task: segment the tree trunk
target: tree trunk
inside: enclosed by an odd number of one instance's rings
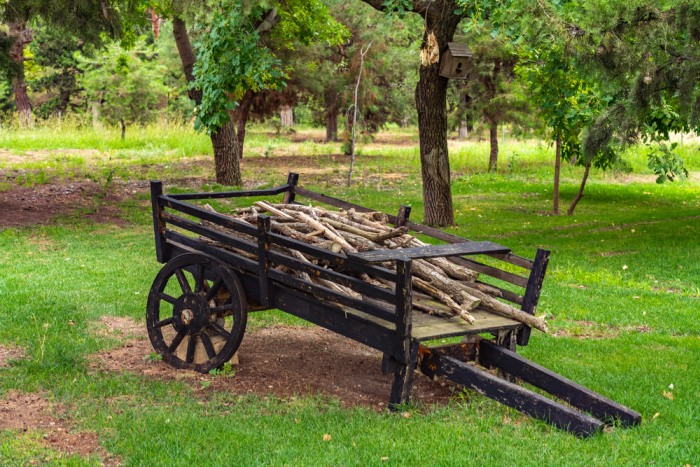
[[[460,123],[458,132],[458,136],[460,140],[464,140],[468,138],[470,132],[469,129],[468,124],[466,120],[462,120]]]
[[[493,120],[490,124],[489,132],[490,136],[490,151],[489,168],[489,172],[496,172],[497,170],[498,155],[499,151],[498,142],[498,123]]]
[[[294,125],[294,117],[293,108],[288,105],[282,105],[280,111],[280,117],[281,127],[286,128],[292,128]]]
[[[33,125],[33,119],[32,107],[27,92],[27,87],[25,79],[24,58],[24,50],[26,45],[32,42],[33,36],[31,29],[28,28],[26,22],[9,23],[9,34],[14,40],[10,48],[9,54],[15,65],[15,72],[12,81],[12,85],[20,126],[25,128]]]
[[[448,79],[439,75],[439,61],[434,63],[420,66],[419,79],[415,93],[418,116],[422,181],[423,181],[424,215],[424,223],[434,226],[447,226],[454,225],[454,218],[450,179],[450,171],[447,138],[447,115],[446,106]],[[424,35],[423,48],[427,47],[429,33],[435,33],[439,50],[443,50],[453,37],[461,16],[454,14],[457,6],[455,1],[435,1],[423,14],[426,21],[426,31]]]
[[[583,177],[577,194],[567,211],[567,215],[572,215],[578,203],[583,196],[583,194],[589,173],[591,167],[592,161],[590,161],[586,164]]]
[[[561,152],[562,138],[561,134],[557,134],[555,146],[555,159],[554,176],[553,199],[553,212],[556,216],[560,214],[559,209],[559,183],[560,179],[561,157]]]
[[[224,185],[239,186],[242,185],[239,159],[234,157],[221,157],[215,159],[216,181]],[[218,131],[211,133],[211,138],[215,154],[234,154],[236,145],[235,128],[232,124],[222,126]]]
[[[336,92],[332,91],[327,91],[325,94],[325,119],[326,137],[325,141],[328,142],[338,141],[338,117],[339,113],[338,102],[338,96]]]
[[[242,185],[239,153],[237,153],[238,145],[233,143],[236,139],[236,131],[230,119],[217,130],[210,133],[214,153],[216,181],[224,185],[237,186]],[[173,20],[173,33],[183,67],[183,71],[188,84],[194,81],[193,69],[196,59],[195,53],[188,35],[185,21],[176,17]],[[201,104],[202,94],[201,90],[189,88],[187,93],[197,106]]]
[[[125,138],[126,125],[124,120],[120,120],[121,134],[121,140],[123,141]]]
[[[252,90],[248,90],[240,101],[238,106],[234,110],[229,112],[231,120],[232,120],[235,126],[236,132],[234,135],[234,139],[236,143],[236,153],[242,160],[244,143],[246,132],[246,127],[255,94]]]
[[[91,103],[91,110],[92,124],[93,128],[97,129],[102,127],[102,124],[100,118],[100,104],[98,101],[94,101],[92,102]]]

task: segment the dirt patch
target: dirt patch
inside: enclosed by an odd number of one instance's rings
[[[240,364],[234,367],[235,373],[231,376],[215,376],[174,369],[166,364],[148,357],[154,354],[144,324],[140,328],[140,338],[130,340],[121,347],[91,356],[91,366],[94,371],[132,372],[156,379],[186,381],[200,394],[205,395],[211,392],[227,392],[235,395],[252,394],[285,398],[304,395],[338,398],[345,407],[360,406],[379,410],[386,407],[393,377],[381,373],[381,353],[323,328],[278,326],[246,333],[238,353]],[[416,372],[412,397],[413,402],[428,405],[448,403],[458,389],[454,385],[441,381],[432,381]]]
[[[21,432],[38,431],[42,433],[43,440],[47,447],[69,455],[77,455],[83,457],[98,457],[104,465],[120,465],[118,459],[110,455],[99,445],[97,434],[92,432],[73,432],[64,417],[65,408],[59,405],[51,404],[43,395],[35,394],[27,394],[16,391],[9,391],[0,400],[0,429],[16,430]]]
[[[631,332],[644,333],[651,332],[652,328],[644,325],[634,326],[617,326],[607,325],[590,321],[573,321],[568,328],[557,330],[551,334],[555,337],[563,337],[581,339],[600,339],[615,338],[624,332]]]
[[[9,362],[12,360],[18,360],[23,357],[24,353],[21,349],[0,345],[0,368],[9,367]]]
[[[97,183],[85,181],[62,184],[52,184],[35,186],[30,188],[14,188],[0,193],[0,228],[8,228],[49,223],[59,216],[73,213],[80,210],[84,210],[84,217],[100,223],[124,223],[116,204],[135,191],[127,186],[118,188],[114,187],[106,191]]]

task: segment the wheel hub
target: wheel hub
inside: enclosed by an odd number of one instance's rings
[[[173,325],[178,332],[184,331],[191,335],[200,332],[207,323],[209,319],[209,309],[208,305],[202,296],[192,293],[188,293],[181,296],[175,304],[173,312]]]

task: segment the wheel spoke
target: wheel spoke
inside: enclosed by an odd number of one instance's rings
[[[205,272],[203,264],[198,264],[196,269],[195,280],[195,292],[198,293],[202,292],[204,290],[205,280]]]
[[[214,283],[210,289],[208,291],[205,297],[205,299],[207,302],[211,300],[218,292],[218,291],[223,283],[223,279],[222,278],[218,278]]]
[[[207,327],[219,335],[227,340],[231,337],[230,333],[223,328],[223,327],[218,324],[214,322],[208,322]]]
[[[186,278],[182,269],[176,269],[175,274],[179,283],[183,293],[191,293],[192,291],[190,286]]]
[[[173,321],[173,317],[169,317],[154,324],[154,328],[161,328],[165,326],[170,325]]]
[[[216,352],[209,336],[205,333],[201,333],[201,339],[207,354],[208,358],[210,359],[216,356]]]
[[[194,360],[195,353],[197,342],[197,336],[195,335],[191,335],[189,339],[187,350],[186,358],[186,362],[191,364]]]
[[[219,313],[226,311],[230,311],[234,308],[232,304],[227,304],[225,305],[215,307],[211,307],[210,306],[209,311],[211,315]]]
[[[184,331],[180,331],[175,337],[168,348],[168,353],[173,353],[179,346],[184,338],[186,334],[186,332]]]
[[[177,299],[163,292],[162,292],[158,294],[158,298],[167,302],[173,305],[176,303]]]

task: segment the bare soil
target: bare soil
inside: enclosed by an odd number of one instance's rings
[[[43,441],[48,448],[53,449],[68,455],[77,455],[83,457],[98,458],[103,465],[120,465],[119,460],[105,451],[99,444],[97,434],[89,431],[73,431],[68,420],[65,416],[66,412],[65,407],[49,402],[44,394],[27,394],[16,391],[10,391],[0,398],[0,430],[9,429],[24,433],[31,431],[41,432]]]
[[[24,352],[20,349],[11,347],[0,344],[0,368],[8,367],[11,360],[16,360],[22,358]]]
[[[225,392],[235,395],[253,394],[264,397],[270,395],[283,399],[299,396],[318,396],[337,399],[346,407],[364,407],[377,410],[386,408],[392,381],[392,375],[383,375],[381,371],[381,353],[323,328],[278,326],[246,333],[238,352],[239,364],[234,366],[232,375],[206,375],[184,370],[176,370],[161,361],[149,357],[153,351],[144,326],[124,318],[104,318],[105,331],[114,337],[123,332],[126,339],[123,346],[93,355],[90,360],[93,371],[129,372],[160,380],[179,380],[189,383],[196,392],[204,397],[213,392]],[[432,381],[416,372],[411,401],[424,405],[443,404],[451,400],[457,388],[443,381]]]

